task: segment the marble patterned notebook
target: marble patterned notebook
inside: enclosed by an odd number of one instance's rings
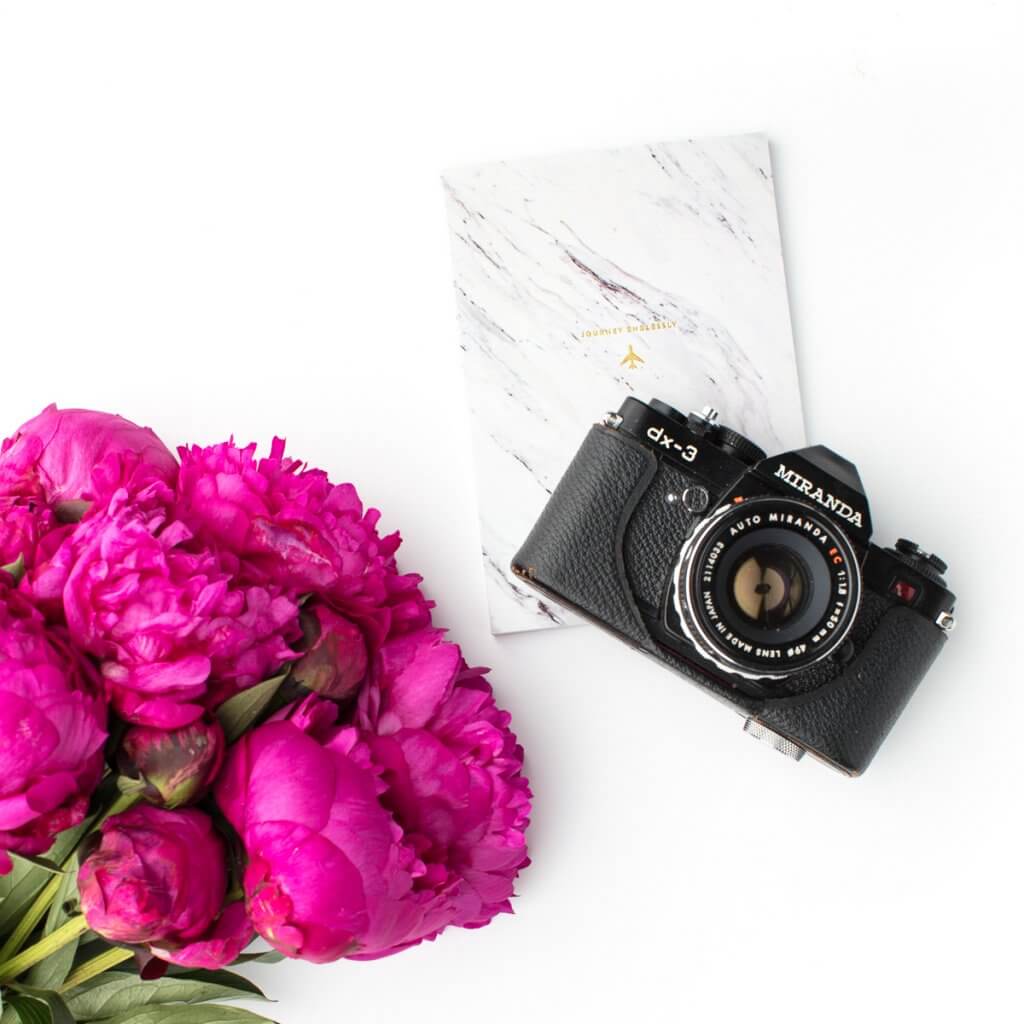
[[[672,142],[462,167],[443,174],[453,251],[454,279],[473,434],[483,557],[492,631],[502,633],[561,625],[571,617],[535,596],[511,575],[508,566],[590,426],[627,395],[664,400],[685,410],[715,405],[724,423],[744,432],[768,451],[803,445],[804,433],[768,144],[761,135]]]

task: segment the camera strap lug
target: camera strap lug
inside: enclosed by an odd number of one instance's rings
[[[954,616],[951,612],[945,611],[941,611],[934,622],[942,631],[948,634],[952,632],[956,625],[956,621]]]

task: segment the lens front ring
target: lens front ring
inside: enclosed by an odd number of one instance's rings
[[[672,579],[672,603],[684,634],[702,655],[726,672],[753,680],[782,679],[828,657],[842,643],[855,619],[860,600],[861,580],[855,551],[841,528],[812,508],[793,498],[766,496],[723,506],[701,523],[683,545]]]

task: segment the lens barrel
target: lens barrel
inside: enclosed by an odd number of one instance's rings
[[[855,551],[841,528],[818,511],[793,498],[766,496],[724,506],[699,525],[683,546],[674,577],[673,605],[684,633],[699,651],[725,671],[752,679],[781,679],[828,656],[841,644],[856,617],[862,583]]]

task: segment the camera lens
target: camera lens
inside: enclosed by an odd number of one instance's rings
[[[765,544],[755,547],[733,570],[731,586],[731,597],[737,607],[749,620],[763,627],[773,628],[782,625],[801,608],[809,587],[806,568],[794,553],[780,544]]]
[[[700,525],[683,546],[674,580],[673,606],[683,632],[700,652],[725,670],[753,679],[783,678],[827,656],[842,642],[854,620],[859,602],[860,576],[855,551],[839,526],[817,511],[792,498],[762,497],[722,507]]]

